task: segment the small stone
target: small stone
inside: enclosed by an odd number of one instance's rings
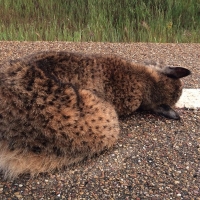
[[[181,197],[181,194],[179,193],[178,192],[177,197]]]
[[[149,194],[153,194],[153,190],[149,190]]]
[[[14,195],[18,198],[22,198],[22,194],[21,196],[20,192],[15,192]]]
[[[180,183],[180,181],[176,181],[173,183],[178,184]]]

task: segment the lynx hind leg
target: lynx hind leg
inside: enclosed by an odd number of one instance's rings
[[[117,113],[112,105],[104,100],[98,97],[89,90],[81,90],[80,93],[82,101],[80,105],[81,109],[81,117],[79,123],[80,138],[83,138],[83,141],[77,141],[77,145],[81,148],[78,150],[83,150],[85,149],[88,155],[88,156],[101,152],[101,151],[110,147],[115,143],[118,138],[119,134],[119,126]],[[86,145],[86,150],[85,148]]]
[[[105,149],[111,147],[115,143],[118,138],[119,133],[119,129],[118,118],[115,110],[112,105],[107,102],[93,93],[92,91],[84,89],[83,90],[79,89],[76,94],[78,96],[75,110],[73,105],[70,109],[67,108],[59,112],[64,114],[68,117],[62,120],[62,129],[59,133],[56,139],[57,141],[57,149],[60,149],[64,156],[68,157],[70,161],[66,161],[65,165],[77,162],[85,157],[89,157],[95,154],[100,152]],[[58,122],[55,119],[54,123],[52,120],[52,128],[56,126]],[[78,116],[76,115],[72,116],[75,111],[78,111]],[[68,125],[70,121],[70,126]]]
[[[66,157],[66,161],[63,165],[68,165],[82,160],[86,157],[90,157],[101,152],[102,150],[107,149],[112,146],[116,141],[118,139],[119,131],[118,117],[114,107],[103,99],[94,94],[91,90],[81,89],[77,91],[78,98],[77,99],[77,109],[79,112],[77,119],[77,115],[71,117],[74,112],[74,108],[72,106],[72,111],[65,110],[66,116],[70,113],[70,118],[64,119],[62,122],[63,127],[60,133],[60,137],[57,137],[57,149],[60,149]],[[56,121],[51,123],[56,126],[57,122]],[[69,120],[71,121],[69,127]]]
[[[78,104],[74,104],[74,94],[71,98],[71,104],[74,106],[64,106],[62,103],[61,110],[51,110],[51,114],[53,112],[55,116],[50,122],[43,132],[46,139],[46,143],[44,147],[42,145],[42,140],[38,137],[34,139],[29,138],[29,146],[37,147],[37,146],[41,148],[41,152],[35,152],[24,147],[22,148],[17,148],[11,151],[9,148],[9,141],[0,141],[0,168],[5,175],[5,178],[15,178],[20,174],[29,173],[33,176],[43,172],[47,172],[82,161],[85,157],[90,157],[101,152],[101,151],[110,147],[115,143],[118,138],[119,132],[118,117],[112,105],[102,99],[99,98],[90,91],[88,90],[79,90],[78,93],[80,99]],[[63,121],[59,122],[64,114],[70,115],[70,119],[64,117]],[[58,131],[52,133],[48,133],[48,130],[53,128]],[[66,94],[73,94],[72,89],[67,89]],[[48,141],[50,136],[55,139]],[[55,105],[59,104],[59,100],[56,104]],[[48,106],[46,109],[49,112]]]

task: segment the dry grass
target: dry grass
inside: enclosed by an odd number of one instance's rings
[[[58,1],[50,0],[46,1],[42,0],[25,0],[27,1],[20,0],[16,1],[8,0],[1,0],[0,3],[1,8],[0,13],[1,24],[0,29],[0,40],[8,40],[33,41],[40,40],[53,41],[57,40],[62,41],[99,41],[103,42],[107,41],[112,42],[200,42],[199,31],[200,33],[200,4],[199,0],[189,0],[185,1],[179,0],[176,1],[172,0],[167,1],[157,0],[153,1],[145,0],[126,0],[122,1],[112,0],[108,1],[104,0],[100,1],[96,0],[77,0],[73,1],[59,0]]]

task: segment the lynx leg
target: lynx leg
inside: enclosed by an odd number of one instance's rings
[[[130,115],[139,108],[142,102],[142,97],[139,92],[136,95],[124,98],[122,100],[121,99],[119,104],[118,102],[115,106],[117,112],[119,116],[126,116]]]
[[[79,102],[74,103],[76,98],[73,97],[72,88],[65,91],[68,95],[69,91],[72,96],[72,104],[67,104],[64,106],[63,102],[55,102],[55,106],[46,107],[42,113],[43,117],[48,119],[48,113],[45,117],[44,111],[51,112],[52,116],[44,128],[38,129],[38,132],[28,133],[24,136],[19,134],[19,138],[16,139],[17,144],[11,150],[9,138],[6,140],[0,141],[0,168],[8,178],[14,178],[20,174],[25,173],[30,173],[32,176],[41,172],[46,172],[72,164],[80,161],[87,157],[91,157],[95,154],[101,153],[99,152],[110,147],[115,143],[118,138],[119,132],[118,120],[117,115],[113,107],[108,103],[98,97],[88,90],[82,90],[78,91],[79,98]],[[36,123],[40,127],[39,121],[35,120],[32,124],[36,127]]]
[[[83,136],[88,144],[89,152],[92,152],[97,153],[106,148],[110,147],[115,143],[118,138],[119,130],[118,118],[115,110],[113,106],[109,103],[102,99],[98,97],[88,90],[83,90],[80,92],[82,101],[80,104],[81,112],[80,122],[79,125],[80,129],[79,130],[80,134],[83,133],[82,137]],[[82,126],[83,128],[84,131],[82,131]]]

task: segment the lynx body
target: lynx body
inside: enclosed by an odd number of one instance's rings
[[[179,67],[166,67],[162,69],[148,66],[135,64],[115,56],[87,55],[77,53],[63,52],[50,52],[38,53],[24,58],[5,62],[0,69],[0,169],[4,172],[6,177],[15,177],[23,173],[37,174],[48,171],[75,163],[99,153],[112,146],[118,138],[119,132],[118,116],[129,115],[138,109],[151,110],[157,113],[173,119],[179,119],[179,115],[169,107],[174,105],[180,97],[182,89],[181,78],[190,74],[189,70]]]

